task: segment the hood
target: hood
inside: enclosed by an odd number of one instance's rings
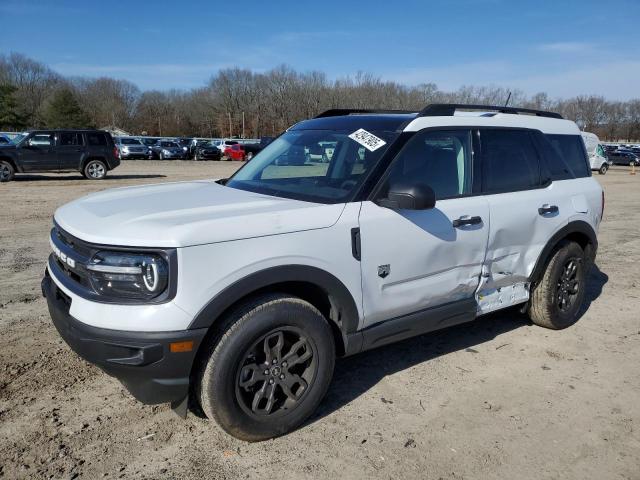
[[[329,227],[336,223],[345,204],[330,205],[311,203],[263,195],[222,186],[212,180],[152,185],[112,189],[89,195],[60,207],[54,217],[59,226],[72,235],[88,242],[109,245],[151,247],[181,247],[302,231]]]

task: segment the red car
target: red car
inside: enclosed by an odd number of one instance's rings
[[[240,144],[233,144],[235,145],[230,145],[225,148],[223,154],[227,158],[233,160],[244,161],[246,157],[246,152]]]

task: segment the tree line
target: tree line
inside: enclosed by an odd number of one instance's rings
[[[331,108],[366,108],[418,110],[430,103],[464,103],[504,105],[510,95],[510,106],[556,111],[576,122],[582,129],[596,133],[604,140],[637,141],[640,137],[640,98],[627,101],[611,101],[599,95],[582,95],[567,99],[551,98],[544,92],[528,95],[519,90],[493,86],[464,86],[454,91],[442,91],[434,82],[411,86],[392,81],[386,81],[367,73],[331,80],[322,71],[299,72],[284,64],[264,73],[238,68],[218,70],[202,87],[189,90],[142,91],[130,81],[108,77],[92,78],[64,77],[44,64],[16,52],[0,56],[0,130],[21,130],[29,128],[74,128],[115,126],[135,134],[158,136],[245,137],[274,136],[295,123]]]

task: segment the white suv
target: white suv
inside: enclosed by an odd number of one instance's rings
[[[317,408],[331,381],[334,359],[477,318],[486,313],[517,305],[537,324],[558,330],[574,323],[581,316],[587,272],[596,255],[598,228],[604,209],[604,192],[592,176],[579,127],[554,113],[502,107],[432,104],[420,112],[332,110],[293,126],[228,179],[174,183],[108,190],[68,203],[56,212],[51,237],[52,250],[42,285],[52,319],[63,338],[78,354],[120,380],[136,398],[146,403],[170,402],[184,416],[188,406],[201,409],[233,436],[251,441],[271,438],[296,428]],[[328,143],[335,147],[330,159],[324,162],[295,156]]]

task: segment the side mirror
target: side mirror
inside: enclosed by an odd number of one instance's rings
[[[390,186],[387,197],[377,201],[377,204],[383,207],[393,209],[420,210],[430,209],[435,207],[435,193],[432,188],[424,184],[416,184],[403,182],[401,183],[395,183]]]

